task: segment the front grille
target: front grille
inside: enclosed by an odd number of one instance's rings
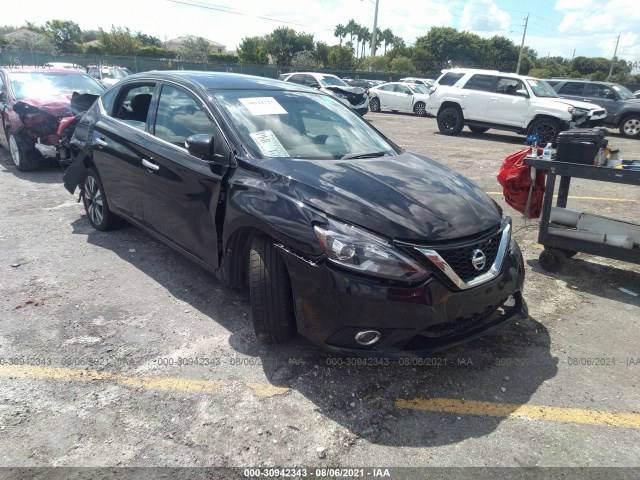
[[[361,104],[363,101],[363,94],[349,94],[348,96],[348,100],[350,104],[355,106]]]
[[[480,275],[488,271],[494,263],[499,248],[502,235],[502,230],[489,237],[479,242],[469,245],[461,247],[446,249],[445,248],[437,249],[437,253],[445,260],[454,271],[463,281],[467,282]],[[484,254],[486,258],[485,264],[483,268],[479,270],[475,268],[472,262],[473,253],[476,249],[481,250]]]

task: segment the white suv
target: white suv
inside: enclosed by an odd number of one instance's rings
[[[431,93],[426,105],[427,112],[437,117],[438,128],[444,135],[457,135],[466,124],[473,133],[483,133],[492,128],[530,135],[538,135],[540,143],[554,142],[559,132],[576,127],[593,127],[602,125],[606,116],[606,110],[594,104],[558,98],[554,90],[545,81],[530,77],[496,71],[469,69],[450,69],[443,72],[434,85],[436,89]]]

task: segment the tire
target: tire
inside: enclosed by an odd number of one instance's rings
[[[567,258],[571,258],[575,256],[578,252],[573,250],[561,249],[557,249],[560,250]]]
[[[285,342],[293,338],[296,332],[292,290],[288,273],[285,264],[270,237],[263,235],[257,235],[252,240],[249,259],[249,287],[251,303],[252,319],[255,334],[259,341],[270,344]]]
[[[447,107],[438,113],[437,122],[440,132],[445,135],[458,135],[464,126],[464,119],[461,110],[457,107]]]
[[[560,130],[560,126],[558,122],[551,118],[540,118],[533,121],[528,128],[527,135],[537,135],[539,138],[538,144],[543,146],[550,142],[555,145],[556,138]]]
[[[379,98],[375,97],[373,97],[369,102],[369,108],[371,112],[380,112],[381,110],[381,106]]]
[[[539,262],[542,269],[548,272],[552,273],[556,273],[560,271],[564,266],[566,264],[567,258],[564,252],[558,249],[547,248],[539,255]]]
[[[621,135],[628,138],[640,138],[640,115],[630,115],[625,117],[620,125],[619,130]]]
[[[34,147],[30,146],[27,140],[19,135],[10,132],[8,140],[11,156],[14,164],[19,171],[31,171],[38,167],[38,153]]]
[[[482,134],[489,130],[490,129],[486,127],[472,126],[467,127],[474,133],[477,134]]]
[[[101,181],[95,170],[91,169],[87,169],[84,174],[82,186],[82,194],[83,202],[88,219],[91,225],[96,229],[102,231],[109,231],[121,227],[125,221],[110,211]]]
[[[416,103],[413,110],[415,115],[423,117],[424,116],[426,116],[426,106],[424,102],[419,102],[417,103]]]

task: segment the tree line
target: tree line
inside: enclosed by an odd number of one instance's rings
[[[126,27],[112,26],[110,31],[102,30],[82,30],[77,23],[65,20],[51,20],[42,25],[37,25],[32,22],[26,22],[22,27],[6,26],[0,27],[0,50],[5,51],[58,54],[91,54],[121,56],[135,56],[193,61],[213,61],[237,63],[238,56],[213,52],[210,43],[200,37],[188,37],[176,50],[167,48],[159,38],[140,32],[133,33]]]
[[[366,53],[371,48],[372,32],[352,19],[345,23],[336,25],[334,31],[335,45],[315,40],[313,34],[296,31],[288,27],[278,27],[267,35],[246,37],[241,40],[237,54],[229,53],[218,54],[212,51],[210,43],[201,37],[189,37],[176,49],[168,49],[159,38],[140,32],[133,33],[127,28],[112,26],[110,32],[102,29],[84,31],[74,22],[63,20],[51,20],[40,26],[28,21],[22,27],[0,26],[0,50],[13,51],[39,53],[77,53],[122,56],[135,56],[205,62],[237,63],[265,65],[271,64],[299,69],[325,68],[339,70],[354,70],[436,76],[445,68],[464,67],[516,72],[520,48],[506,37],[498,35],[489,38],[448,27],[432,27],[425,35],[418,37],[413,45],[406,45],[405,41],[387,28],[378,29],[376,36],[376,55],[372,57]],[[571,59],[554,56],[540,57],[534,49],[525,45],[520,64],[520,73],[542,78],[561,77],[589,78],[602,81],[608,77],[611,61],[605,58],[579,56]],[[640,83],[640,75],[632,75],[640,66],[627,61],[616,59],[611,80],[622,83]]]

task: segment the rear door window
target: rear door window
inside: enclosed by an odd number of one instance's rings
[[[584,88],[584,84],[577,82],[568,82],[558,90],[558,94],[563,95],[574,95],[581,96],[583,92]]]
[[[152,97],[155,86],[154,84],[137,85],[129,86],[122,89],[118,98],[114,105],[113,116],[118,119],[133,127],[145,131]]]
[[[496,92],[496,87],[497,77],[490,75],[486,75],[476,74],[471,77],[464,86],[463,89],[484,91],[489,92]]]
[[[465,75],[462,73],[458,73],[448,72],[437,82],[441,85],[447,86],[451,86],[453,85]]]

